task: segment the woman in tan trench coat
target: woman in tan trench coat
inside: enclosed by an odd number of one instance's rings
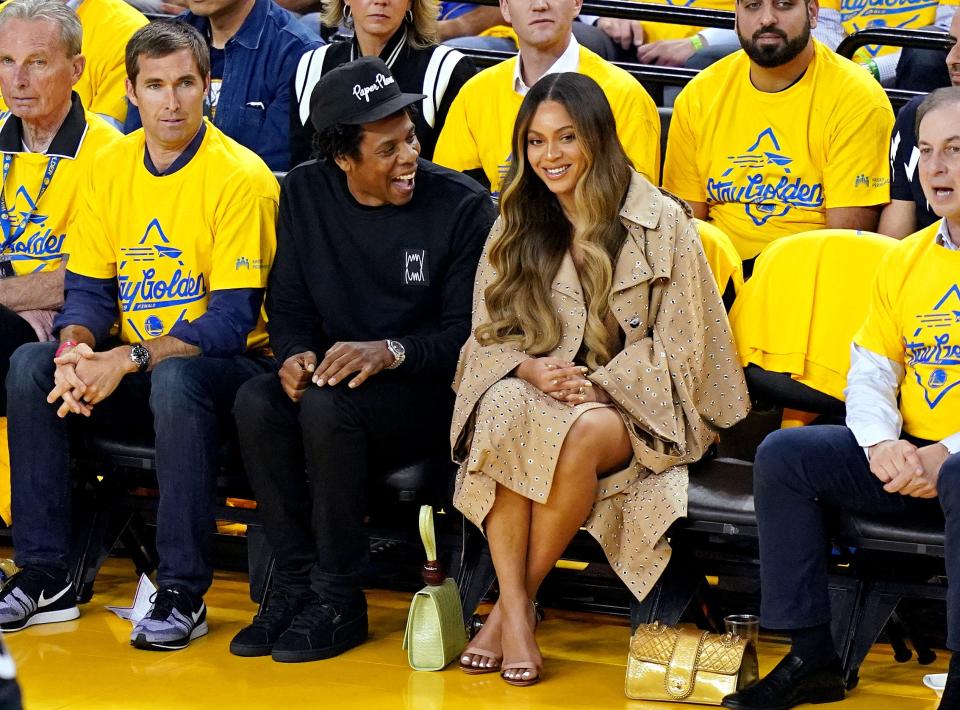
[[[483,629],[460,660],[466,673],[499,672],[508,683],[526,686],[539,680],[543,662],[534,637],[536,620],[530,600],[582,523],[599,540],[613,568],[640,600],[658,579],[671,553],[663,537],[672,522],[686,513],[687,464],[700,458],[714,440],[716,428],[730,426],[745,416],[749,402],[726,315],[687,207],[634,172],[616,136],[614,118],[599,85],[581,74],[548,74],[530,90],[519,111],[513,138],[514,157],[501,199],[501,214],[489,237],[476,279],[472,336],[462,350],[454,384],[457,394],[451,437],[455,461],[459,462],[455,507],[487,534],[501,594]]]

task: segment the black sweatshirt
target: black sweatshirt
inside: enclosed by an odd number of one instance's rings
[[[337,341],[400,340],[406,351],[405,361],[395,374],[452,381],[460,348],[469,336],[474,278],[484,243],[496,214],[488,192],[468,177],[420,159],[412,200],[404,206],[367,207],[359,204],[349,192],[343,172],[335,165],[311,160],[293,169],[283,181],[280,203],[277,252],[269,281],[266,306],[271,345],[280,364],[292,355],[312,349],[320,358]]]

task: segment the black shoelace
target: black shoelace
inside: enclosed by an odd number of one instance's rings
[[[166,619],[174,608],[181,612],[185,617],[189,618],[192,611],[192,604],[187,596],[182,591],[175,587],[166,587],[158,590],[151,596],[150,601],[153,606],[149,617],[154,620],[161,620]]]
[[[338,611],[328,603],[318,599],[313,599],[306,604],[290,625],[289,629],[296,632],[309,633],[328,623],[336,623],[340,615]]]
[[[254,620],[254,625],[271,625],[285,621],[297,613],[303,604],[296,595],[285,591],[275,591],[270,598],[266,607]]]

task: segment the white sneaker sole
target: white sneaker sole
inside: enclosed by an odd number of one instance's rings
[[[71,608],[60,610],[41,612],[37,612],[30,616],[19,626],[9,628],[2,627],[3,633],[14,633],[22,630],[34,625],[54,623],[69,621],[77,619],[80,615],[79,608],[75,606]]]
[[[205,620],[195,627],[191,632],[188,638],[181,640],[163,643],[158,643],[150,642],[143,638],[142,634],[135,639],[131,639],[131,644],[137,648],[143,650],[169,651],[180,650],[184,648],[193,640],[208,633],[208,627]]]

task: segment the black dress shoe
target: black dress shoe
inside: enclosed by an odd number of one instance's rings
[[[802,703],[818,704],[843,700],[846,695],[840,661],[835,657],[827,666],[811,667],[796,655],[788,654],[769,674],[758,683],[746,689],[725,697],[721,703],[723,707],[739,710],[786,710]]]

